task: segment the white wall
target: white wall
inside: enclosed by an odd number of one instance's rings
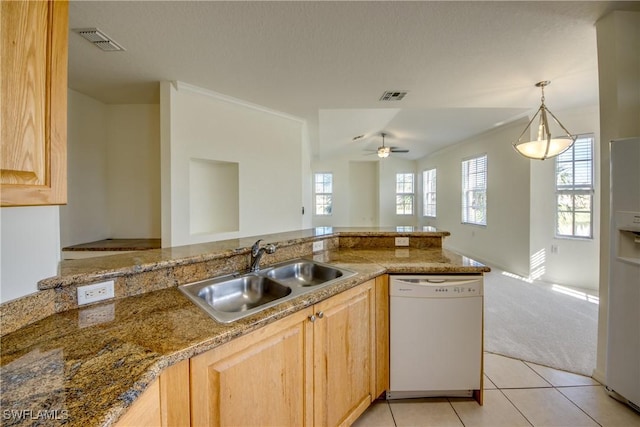
[[[309,168],[308,149],[302,149],[309,141],[304,134],[306,127],[301,119],[183,83],[162,82],[161,86],[162,122],[161,142],[163,155],[162,180],[162,246],[176,246],[223,239],[299,229],[303,226],[302,208],[303,202],[302,191],[303,175]],[[200,184],[189,181],[189,164],[194,159],[217,162],[237,163],[239,167],[239,230],[215,231],[195,234],[190,233],[190,192]]]
[[[159,105],[134,104],[136,105],[107,105],[107,139],[108,155],[107,159],[108,175],[108,185],[109,221],[112,238],[159,238],[161,234],[160,179],[160,124]]]
[[[159,114],[157,105],[107,105],[73,90],[68,90],[67,154],[68,158],[68,204],[62,206],[2,208],[2,247],[0,301],[4,302],[37,291],[37,281],[57,274],[61,247],[113,237],[160,237],[159,162]]]
[[[353,161],[346,157],[337,157],[313,161],[312,168],[314,173],[328,172],[333,173],[333,211],[331,216],[321,216],[313,215],[313,226],[330,226],[343,227],[416,225],[416,215],[395,215],[395,187],[396,173],[415,173],[415,162],[411,160],[405,160],[392,156],[385,159],[370,161]],[[419,196],[416,191],[416,210]]]
[[[392,156],[382,159],[378,162],[379,186],[378,201],[379,199],[379,225],[383,227],[394,226],[413,226],[417,225],[417,212],[419,212],[419,203],[420,195],[419,188],[417,184],[418,181],[416,173],[416,162],[402,159]],[[414,173],[415,195],[414,215],[396,215],[396,173]]]
[[[599,286],[599,264],[600,214],[599,209],[601,192],[600,188],[599,135],[599,118],[598,109],[595,105],[587,108],[561,111],[553,111],[569,131],[575,134],[591,133],[595,136],[594,153],[594,184],[596,190],[594,196],[593,239],[572,239],[555,237],[556,196],[555,191],[555,159],[531,162],[531,250],[542,263],[530,273],[544,281],[597,290]],[[551,252],[552,245],[557,247],[557,253]]]
[[[68,90],[68,204],[60,208],[61,247],[110,238],[160,238],[160,178],[159,105],[108,105],[75,91]]]
[[[307,229],[312,227],[313,206],[312,203],[312,185],[311,156],[311,145],[308,125],[305,121],[302,128],[302,134],[301,157],[304,160],[301,162],[302,170],[302,182],[301,189],[302,193],[301,198],[304,209],[304,213],[302,221],[302,229]]]
[[[337,158],[335,159],[314,160],[312,163],[312,169],[313,173],[333,173],[333,209],[331,215],[323,216],[315,215],[314,201],[311,199],[312,224],[314,227],[323,226],[351,226],[350,203],[350,177],[349,160]],[[377,191],[377,186],[372,183],[362,182],[362,192],[373,192]],[[313,182],[313,174],[311,178],[311,182]],[[354,223],[353,226],[358,226]]]
[[[379,168],[377,162],[365,161],[353,161],[349,163],[349,210],[350,217],[349,224],[352,226],[375,226],[379,224],[379,219],[378,208],[379,204],[377,188],[379,180]]]
[[[593,376],[604,382],[604,369],[606,362],[609,269],[609,222],[610,218],[609,197],[609,142],[614,139],[640,136],[640,58],[640,12],[613,11],[596,23],[598,55],[600,114],[601,201],[600,270],[600,306],[598,322],[598,345],[597,366]]]
[[[37,282],[42,279],[56,275],[60,255],[59,206],[39,206],[37,207],[10,207],[0,209],[1,248],[0,253],[0,302],[5,302],[37,291]]]
[[[104,239],[112,236],[109,218],[109,206],[107,194],[108,171],[107,166],[108,151],[107,136],[107,105],[73,90],[68,90],[68,136],[67,145],[68,167],[67,179],[68,193],[68,204],[60,207],[60,242],[62,247]]]
[[[417,169],[421,181],[421,171],[433,168],[437,168],[437,219],[425,219],[420,208],[419,224],[432,226],[452,232],[444,241],[445,246],[458,252],[523,276],[529,275],[530,170],[529,161],[516,153],[511,146],[511,142],[517,138],[528,121],[523,119],[496,129],[437,152],[419,161]],[[461,223],[461,163],[463,159],[487,153],[488,170],[487,179],[487,226],[478,226]]]

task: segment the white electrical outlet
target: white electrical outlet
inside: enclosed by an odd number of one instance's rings
[[[84,286],[82,286],[77,288],[77,293],[78,305],[82,305],[95,302],[100,301],[114,297],[114,280],[107,281]]]
[[[313,244],[313,252],[318,252],[324,250],[324,241],[314,241]]]
[[[395,240],[395,246],[409,246],[409,237],[396,237]]]

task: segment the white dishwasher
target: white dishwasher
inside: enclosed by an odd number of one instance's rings
[[[481,389],[483,338],[483,275],[391,275],[390,283],[390,388],[386,395],[388,399],[440,396],[472,396],[474,390]]]

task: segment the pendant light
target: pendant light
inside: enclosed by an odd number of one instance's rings
[[[540,87],[542,92],[541,101],[541,105],[518,139],[513,145],[514,149],[523,156],[532,159],[542,160],[556,156],[569,149],[576,139],[560,122],[545,106],[544,87],[549,85],[551,81],[541,81],[536,84],[535,87]],[[547,114],[550,115],[553,120],[561,129],[563,133],[562,136],[552,137]],[[540,116],[536,140],[530,140],[530,129],[531,125],[538,115]]]

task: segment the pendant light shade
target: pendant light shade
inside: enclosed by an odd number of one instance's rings
[[[535,85],[541,88],[542,94],[541,101],[541,105],[520,136],[513,146],[518,153],[528,158],[542,160],[556,156],[567,150],[574,142],[577,136],[573,136],[545,106],[544,87],[550,84],[550,81],[541,81]],[[551,136],[551,130],[549,124],[549,115],[561,131],[561,135],[554,137]],[[539,115],[539,122],[535,140],[530,140],[531,128],[532,124]]]

